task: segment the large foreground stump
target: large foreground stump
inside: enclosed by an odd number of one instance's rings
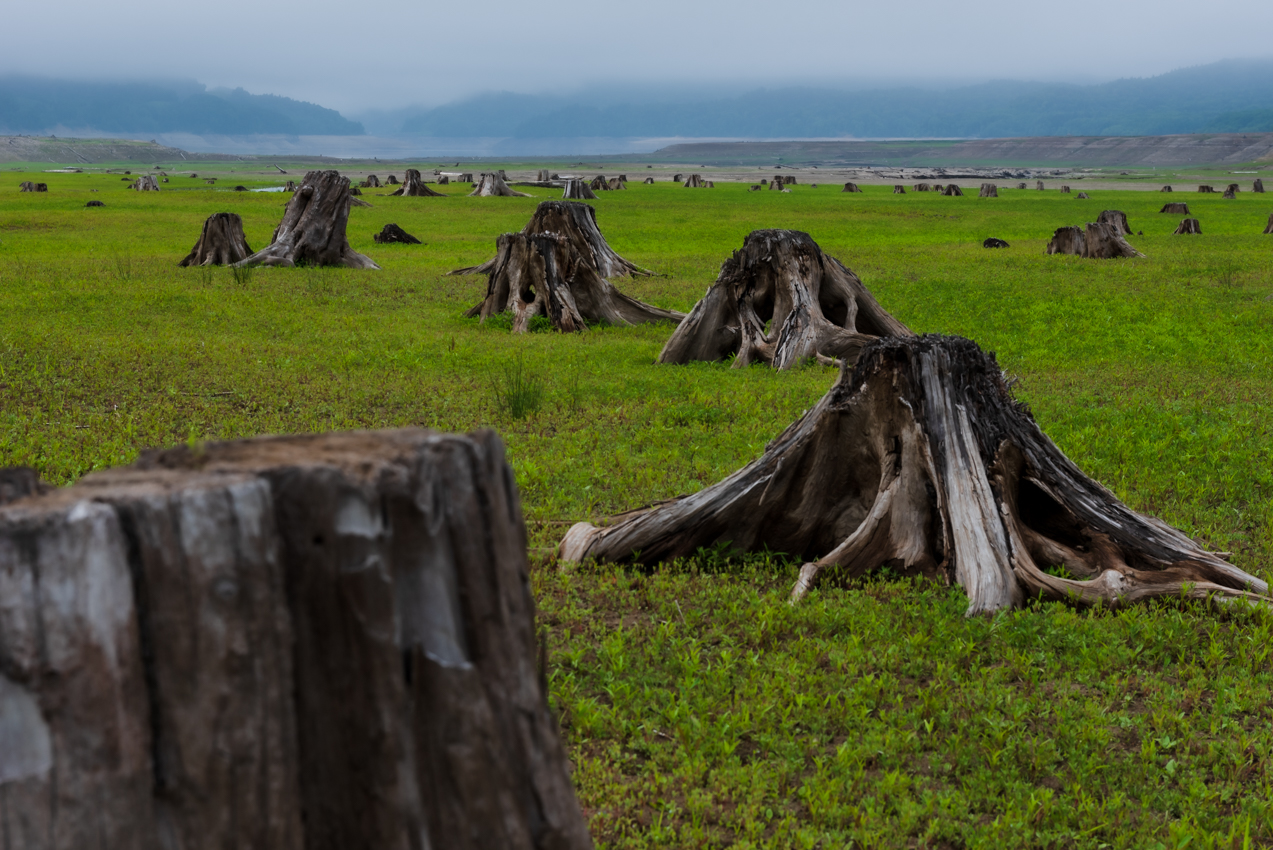
[[[982,183],[979,192],[979,197],[987,198],[992,197],[997,198],[998,196],[996,184],[988,183]]]
[[[1118,210],[1105,210],[1099,214],[1097,222],[1109,225],[1114,232],[1120,236],[1130,235],[1133,231],[1130,227],[1126,214]]]
[[[1132,511],[1070,461],[1039,428],[1025,405],[1015,402],[993,357],[961,337],[889,337],[872,342],[819,403],[770,443],[762,456],[726,479],[695,494],[615,517],[603,528],[581,522],[570,529],[558,548],[562,560],[633,561],[648,565],[719,546],[786,553],[806,561],[791,596],[797,600],[824,577],[851,578],[883,566],[959,584],[967,593],[969,615],[1016,607],[1037,596],[1082,605],[1123,605],[1163,595],[1270,603],[1268,585],[1160,521]],[[1043,570],[1060,565],[1079,579],[1062,579]]]
[[[597,195],[592,191],[587,182],[581,178],[571,178],[566,181],[563,193],[563,199],[568,200],[582,200],[597,199]]]
[[[14,848],[270,848],[274,850],[344,850],[348,848],[590,848],[538,667],[523,521],[511,470],[492,431],[461,437],[412,429],[250,440],[146,454],[135,466],[91,475],[74,487],[13,502],[0,510],[0,728],[5,746],[0,764],[0,835]]]
[[[282,221],[276,229],[270,245],[236,264],[243,266],[339,266],[361,269],[380,269],[371,259],[353,250],[349,244],[346,231],[351,200],[350,181],[334,170],[307,172],[299,188],[287,203]]]
[[[531,197],[530,195],[511,189],[499,173],[483,172],[474,188],[468,196],[483,197]]]
[[[242,261],[253,253],[245,238],[242,219],[238,214],[224,212],[214,214],[206,219],[199,238],[190,252],[179,264],[179,267],[221,265],[229,265]]]
[[[420,171],[416,169],[407,169],[403,182],[399,188],[390,194],[390,196],[421,197],[447,197],[443,193],[439,193],[433,190],[424,182]]]
[[[652,274],[621,257],[609,246],[597,227],[595,209],[587,204],[564,201],[546,201],[539,204],[533,217],[520,233],[506,233],[497,238],[497,255],[483,265],[455,270],[451,274],[487,274],[488,286],[485,298],[465,314],[483,320],[502,312],[512,312],[514,332],[527,332],[532,317],[545,315],[558,331],[569,332],[582,330],[590,323],[602,322],[623,325],[665,320],[680,321],[686,314],[654,307],[621,293],[607,278]]]
[[[1179,214],[1188,215],[1189,211],[1187,203],[1177,202],[1171,202],[1166,204],[1160,209],[1160,213]]]
[[[1195,218],[1187,218],[1182,220],[1172,235],[1187,235],[1194,234],[1201,235],[1201,230],[1199,220]]]
[[[740,369],[758,361],[785,370],[811,358],[855,360],[862,347],[877,336],[911,335],[908,328],[883,309],[854,273],[833,257],[825,254],[807,233],[788,230],[757,230],[748,235],[742,248],[723,263],[718,278],[668,340],[658,358],[661,363],[682,364],[694,361],[717,361],[736,355],[732,366]]]

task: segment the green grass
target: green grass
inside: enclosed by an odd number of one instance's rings
[[[596,838],[603,847],[1084,846],[1237,846],[1273,843],[1269,782],[1273,694],[1267,620],[1172,603],[1115,614],[1082,614],[1050,605],[988,619],[965,620],[959,591],[880,578],[848,589],[824,589],[796,609],[784,604],[795,570],[781,559],[704,557],[646,575],[612,568],[535,569],[534,586],[551,652],[552,691]],[[494,426],[507,440],[538,559],[573,522],[702,488],[742,465],[831,386],[835,372],[815,365],[784,374],[722,365],[654,366],[670,325],[510,335],[507,322],[464,319],[486,281],[444,273],[491,257],[497,234],[521,228],[547,189],[530,198],[453,198],[388,198],[363,190],[372,207],[352,210],[349,238],[384,271],[177,269],[211,212],[239,212],[253,248],[267,244],[286,196],[227,190],[281,184],[286,178],[220,174],[216,187],[175,175],[159,194],[127,191],[118,175],[6,173],[0,197],[0,465],[30,464],[57,484],[135,458],[141,448],[269,433],[418,425],[458,431]],[[963,334],[996,353],[1044,429],[1082,468],[1135,508],[1159,516],[1269,578],[1273,550],[1273,237],[1260,235],[1273,204],[1268,196],[1094,190],[1088,202],[1054,192],[1003,190],[997,200],[795,186],[791,194],[636,184],[595,201],[600,226],[617,252],[662,276],[618,283],[623,290],[659,306],[688,310],[752,228],[801,228],[858,273],[887,309],[915,330]],[[1052,228],[1092,220],[1106,207],[1126,211],[1146,259],[1101,262],[1042,255]],[[1157,214],[1164,200],[1186,200],[1205,234],[1171,237],[1180,217]],[[392,221],[426,244],[377,246],[370,237]],[[514,384],[539,390],[536,404],[511,406]],[[47,181],[49,194],[17,194],[21,179]],[[985,236],[1008,239],[1011,249],[982,250]]]

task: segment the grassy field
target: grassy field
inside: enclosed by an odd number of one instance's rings
[[[644,574],[604,566],[556,570],[546,555],[569,523],[698,489],[741,466],[828,389],[836,374],[816,365],[783,374],[718,364],[663,368],[652,363],[672,327],[599,328],[568,337],[545,331],[514,337],[506,324],[462,318],[484,292],[484,278],[443,276],[493,255],[496,235],[520,228],[551,190],[528,189],[535,198],[433,198],[389,198],[369,189],[351,216],[350,241],[384,271],[177,269],[211,212],[239,212],[254,249],[267,243],[286,196],[228,190],[281,185],[281,179],[222,174],[216,187],[175,175],[159,194],[129,192],[120,175],[7,172],[0,198],[0,465],[29,464],[57,484],[134,458],[141,448],[268,433],[418,425],[458,431],[491,426],[503,433],[518,478],[538,564],[532,578],[551,652],[550,682],[595,838],[602,847],[1236,847],[1273,845],[1273,680],[1270,618],[1174,603],[1112,614],[1048,606],[966,621],[961,591],[878,576],[853,587],[821,589],[797,609],[785,605],[796,567],[779,557],[711,554]],[[664,183],[604,194],[596,203],[599,225],[617,252],[661,275],[618,285],[655,305],[688,310],[751,229],[800,228],[860,275],[884,306],[916,331],[966,335],[996,353],[1046,432],[1090,475],[1130,503],[1225,551],[1244,569],[1273,579],[1273,236],[1262,236],[1273,196],[1095,190],[1086,202],[1058,192],[1003,190],[997,200],[797,186],[788,195],[732,184],[695,191]],[[1054,227],[1091,221],[1104,208],[1126,211],[1145,259],[1097,262],[1042,254]],[[498,403],[510,369],[542,381],[542,405],[517,419]],[[1180,217],[1156,213],[1165,200],[1187,201],[1203,236],[1170,236]],[[376,246],[370,236],[391,221],[424,240],[423,246]],[[48,194],[18,194],[24,179],[48,182]],[[1006,251],[980,248],[987,235],[1009,240]]]

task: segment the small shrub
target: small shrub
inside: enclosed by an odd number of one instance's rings
[[[527,369],[523,360],[519,359],[505,367],[502,381],[497,381],[493,388],[497,410],[502,414],[506,414],[515,419],[522,419],[537,411],[542,403],[545,389],[543,379]]]
[[[230,265],[230,270],[235,284],[242,286],[250,283],[254,272],[254,267],[248,266]]]

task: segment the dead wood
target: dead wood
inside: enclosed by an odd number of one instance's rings
[[[438,176],[436,181],[437,185],[449,185],[451,181],[448,175],[443,174]]]
[[[474,183],[473,173],[461,173],[455,182]]]
[[[390,194],[390,196],[429,197],[446,197],[443,193],[439,193],[433,190],[424,182],[420,171],[416,169],[407,169],[403,182],[399,188]]]
[[[1056,229],[1052,238],[1047,245],[1046,255],[1061,254],[1082,256],[1084,252],[1085,238],[1084,229],[1076,226],[1064,226]]]
[[[294,181],[288,180],[283,187],[285,191],[290,192],[294,192],[296,189],[296,185]]]
[[[242,219],[238,214],[223,212],[214,214],[205,220],[200,236],[189,254],[179,263],[179,267],[222,265],[229,265],[242,261],[254,253],[245,239]]]
[[[1237,183],[1232,183],[1227,186],[1225,192],[1235,195],[1240,191],[1240,185]]]
[[[531,197],[530,195],[513,190],[506,183],[504,179],[499,173],[482,172],[479,181],[468,196],[481,197]]]
[[[526,332],[534,316],[545,315],[560,332],[582,331],[590,322],[623,325],[665,320],[681,321],[683,313],[657,308],[623,294],[609,282],[608,278],[653,274],[624,259],[610,247],[597,226],[595,209],[590,205],[568,201],[546,201],[539,204],[534,215],[520,233],[506,233],[497,238],[497,256],[478,266],[454,270],[451,274],[487,274],[488,286],[485,298],[465,314],[482,320],[502,312],[512,312],[514,332]]]
[[[841,192],[858,193],[862,192],[861,188],[856,184],[852,182],[846,182]]]
[[[654,184],[655,182],[654,178],[652,177],[648,177],[643,180],[643,184]]]
[[[1026,406],[1014,400],[995,359],[964,338],[900,336],[872,341],[816,406],[767,445],[762,457],[700,493],[619,515],[600,528],[582,522],[572,527],[558,546],[562,560],[655,563],[688,557],[705,548],[781,552],[806,560],[791,595],[794,602],[824,579],[848,580],[883,566],[960,585],[969,599],[968,615],[1016,607],[1038,597],[1083,606],[1122,606],[1161,596],[1270,604],[1268,585],[1158,520],[1135,513],[1071,462],[1040,429]],[[1044,571],[1058,565],[1079,579],[1062,579]]]
[[[1236,192],[1230,189],[1226,189],[1222,196],[1225,199],[1236,199]]]
[[[299,265],[334,266],[363,269],[380,269],[371,259],[353,250],[348,243],[346,231],[351,200],[349,180],[334,170],[307,172],[299,188],[287,203],[282,220],[275,231],[270,245],[236,264],[240,266],[262,265],[291,267]]]
[[[942,184],[934,184],[933,191],[938,194],[943,194],[946,187]]]
[[[962,197],[964,194],[961,188],[957,185],[952,183],[953,184],[947,184],[943,190],[942,194],[945,196],[958,196]]]
[[[597,199],[597,197],[592,191],[585,180],[581,178],[572,178],[567,180],[562,197],[568,200],[580,200]]]
[[[998,197],[997,188],[997,184],[988,183],[984,183],[980,185],[979,193],[979,197],[996,198]]]
[[[405,231],[395,223],[389,223],[384,226],[380,232],[373,235],[373,241],[382,244],[394,243],[411,244],[422,244],[420,240]]]
[[[360,188],[381,188],[381,183],[375,174],[370,174],[365,177],[367,178],[359,183]]]
[[[1253,183],[1252,191],[1255,193],[1263,193],[1265,192],[1263,184],[1261,179],[1257,178]]]
[[[43,183],[37,183],[30,181],[24,181],[20,183],[20,193],[25,192],[47,192],[47,184]]]
[[[1110,225],[1117,235],[1123,236],[1132,234],[1132,229],[1124,212],[1116,210],[1105,210],[1100,213],[1097,220],[1098,222]]]
[[[1173,187],[1169,185],[1164,185],[1160,190],[1160,192],[1173,192]]]
[[[551,179],[549,175],[549,170],[545,169],[540,169],[537,174],[537,182],[547,182]]]
[[[779,180],[774,180],[768,184],[768,190],[775,191],[790,191],[784,189],[782,182]]]
[[[1040,180],[1036,182],[1036,189],[1041,191],[1045,189],[1044,182]]]
[[[704,188],[705,184],[700,174],[690,174],[683,184],[685,188]]]
[[[611,187],[604,176],[599,176],[592,179],[588,184],[589,188],[594,191],[608,191]]]
[[[154,175],[146,174],[141,174],[134,183],[131,188],[138,191],[160,191],[159,183]]]
[[[1112,225],[1104,222],[1087,223],[1084,236],[1083,257],[1095,259],[1105,259],[1139,257],[1145,256],[1134,249]]]
[[[991,237],[983,240],[983,248],[1006,248],[1010,247],[1009,243],[1004,240],[997,238]]]
[[[902,184],[898,184],[893,187],[892,194],[905,194],[906,192],[905,188]]]
[[[760,185],[756,184],[750,186],[748,191],[760,191],[764,188]]]
[[[1214,193],[1214,188],[1209,185],[1201,185],[1197,188],[1199,193]]]
[[[91,200],[86,203],[85,207],[101,207],[105,206],[104,202],[97,200]]]
[[[1175,202],[1171,202],[1166,204],[1160,209],[1160,213],[1179,214],[1189,215],[1189,211],[1187,203]]]
[[[372,207],[372,204],[358,197],[350,197],[350,203],[351,207]]]
[[[1271,213],[1269,218],[1268,223],[1263,233],[1266,234],[1273,234],[1273,213]]]
[[[1088,193],[1084,192],[1079,192],[1076,197],[1076,199],[1089,199]]]
[[[1187,218],[1182,220],[1172,235],[1201,234],[1201,230],[1199,220],[1195,218]]]
[[[617,190],[626,190],[626,182],[616,178],[611,178],[607,183],[607,188],[612,191]]]
[[[788,176],[782,177],[782,182],[786,185],[794,185],[797,183],[797,179],[793,176]]]
[[[502,443],[490,430],[463,437],[411,429],[247,440],[148,453],[132,467],[95,473],[69,489],[29,495],[0,508],[0,694],[5,741],[0,832],[10,846],[51,850],[248,847],[278,850],[433,847],[588,850],[592,845],[569,778],[569,763],[547,704],[534,621],[521,507]]]
[[[679,173],[674,174],[672,180],[679,183],[683,181],[683,175]]]
[[[661,363],[682,364],[694,361],[718,361],[734,356],[733,368],[743,368],[754,363],[766,363],[777,369],[788,369],[810,359],[854,361],[864,344],[877,336],[910,335],[909,329],[882,308],[854,273],[833,257],[826,255],[807,233],[788,230],[756,230],[748,235],[742,248],[723,263],[718,278],[668,340],[658,358]]]
[[[1016,187],[1019,190],[1024,190],[1028,188],[1027,183],[1023,182],[1019,182]]]
[[[625,174],[621,174],[616,178],[619,182],[624,183],[628,182],[628,178]]]
[[[914,185],[913,189],[917,192],[928,192],[932,191],[932,187],[930,184],[923,182]]]
[[[391,174],[386,177],[385,184],[388,185],[397,185],[399,182],[396,176]]]
[[[1069,193],[1071,192],[1071,188],[1067,185],[1063,185],[1060,189],[1061,193]]]

